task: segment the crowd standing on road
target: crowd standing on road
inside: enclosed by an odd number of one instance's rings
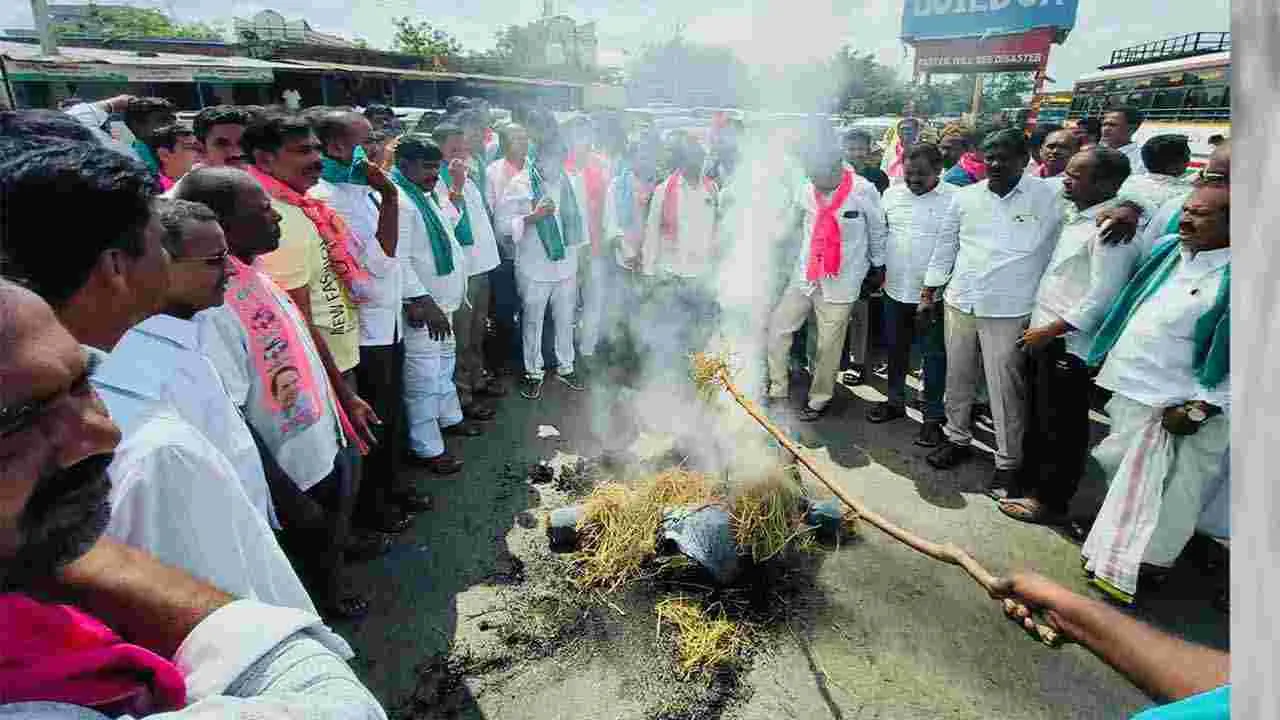
[[[446,476],[463,469],[443,438],[482,436],[511,390],[536,403],[548,377],[572,393],[604,380],[605,365],[673,348],[694,352],[707,343],[720,310],[713,280],[727,253],[725,216],[741,203],[740,124],[718,121],[707,138],[625,129],[616,116],[582,117],[561,126],[546,111],[526,110],[496,129],[485,101],[451,97],[444,120],[404,133],[391,109],[208,107],[185,129],[164,99],[121,97],[55,111],[10,111],[0,123],[0,333],[0,437],[6,469],[0,500],[0,580],[8,591],[0,633],[48,662],[16,669],[1,699],[58,699],[110,715],[203,710],[224,717],[257,717],[296,704],[313,717],[383,717],[383,711],[344,664],[353,651],[321,621],[377,612],[347,578],[347,564],[380,554],[432,504],[403,469],[406,463]],[[932,466],[948,470],[972,458],[975,418],[990,414],[996,467],[987,492],[1013,521],[1063,525],[1091,458],[1110,487],[1093,524],[1081,529],[1083,566],[1095,585],[1120,604],[1156,590],[1196,531],[1224,538],[1229,434],[1230,144],[1222,143],[1192,182],[1186,138],[1164,135],[1136,145],[1137,111],[1107,112],[1098,130],[1042,128],[1031,143],[1021,130],[948,125],[933,143],[904,127],[888,174],[871,164],[869,135],[818,130],[796,138],[777,180],[788,234],[774,254],[776,289],[757,310],[767,321],[765,403],[788,414],[795,374],[808,377],[795,417],[812,422],[830,414],[838,383],[867,384],[872,337],[885,340],[887,397],[865,410],[872,424],[923,418],[916,440]],[[1033,605],[1075,616],[1062,624],[1108,661],[1142,651],[1096,640],[1100,612],[1033,577],[1011,583],[1006,609],[1019,621]],[[70,638],[137,672],[99,682],[56,637]],[[1154,678],[1141,676],[1166,699],[1181,699],[1222,683]],[[122,113],[135,142],[121,147],[102,130],[109,113]],[[1091,418],[1108,417],[1109,435],[1091,451]],[[75,599],[75,608],[33,600],[51,591]],[[21,630],[45,622],[57,632]]]

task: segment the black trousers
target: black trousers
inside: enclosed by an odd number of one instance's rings
[[[1080,358],[1068,353],[1063,338],[1058,338],[1042,349],[1029,354],[1027,395],[1028,409],[1023,448],[1023,460],[1019,480],[1023,494],[1035,497],[1053,511],[1065,513],[1085,471],[1089,444],[1089,418],[1091,377],[1087,366]]]
[[[363,459],[363,474],[356,511],[357,517],[364,517],[385,509],[394,495],[403,494],[409,489],[400,481],[396,466],[403,451],[406,432],[403,381],[404,347],[402,342],[384,346],[361,346],[360,351],[360,364],[355,368],[360,396],[371,405],[383,424],[373,429],[377,442]]]

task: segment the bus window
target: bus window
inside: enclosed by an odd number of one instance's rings
[[[1156,92],[1154,101],[1152,104],[1152,109],[1177,109],[1182,107],[1184,98],[1186,94],[1186,89],[1169,89]]]
[[[1141,91],[1139,92],[1133,92],[1128,95],[1125,100],[1125,104],[1140,109],[1148,109],[1151,105],[1154,97],[1154,93],[1150,91]]]
[[[1188,91],[1186,102],[1186,108],[1214,108],[1221,107],[1226,94],[1226,86],[1219,86],[1197,87],[1193,88]]]
[[[1070,112],[1086,112],[1089,104],[1089,97],[1076,95],[1071,101]]]

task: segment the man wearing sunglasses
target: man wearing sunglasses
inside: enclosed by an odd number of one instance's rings
[[[159,200],[158,212],[164,231],[162,241],[170,257],[168,289],[163,313],[151,316],[128,331],[112,351],[113,358],[127,366],[133,366],[155,378],[164,399],[173,405],[179,416],[202,432],[231,462],[254,508],[275,530],[279,528],[256,443],[244,419],[230,399],[214,367],[199,349],[196,326],[192,319],[199,311],[222,305],[228,278],[228,247],[217,217],[206,205],[183,200]]]

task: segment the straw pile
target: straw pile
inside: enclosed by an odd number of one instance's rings
[[[664,512],[670,508],[705,504],[713,500],[712,483],[707,476],[674,467],[634,486],[617,483],[609,483],[596,488],[585,501],[579,527],[579,550],[575,559],[579,570],[577,581],[580,586],[612,591],[639,576],[645,563],[656,556],[656,539]]]
[[[686,678],[695,672],[703,672],[734,663],[744,640],[740,627],[726,618],[722,609],[716,615],[704,609],[697,603],[682,597],[662,599],[655,607],[658,618],[658,632],[660,636],[664,621],[676,629],[676,644],[680,659],[680,669]]]
[[[794,468],[788,467],[779,469],[760,481],[744,485],[734,494],[731,504],[735,538],[740,554],[749,555],[755,563],[764,562],[778,555],[794,540],[811,541],[813,528],[805,525],[800,508],[803,490],[794,475]]]

